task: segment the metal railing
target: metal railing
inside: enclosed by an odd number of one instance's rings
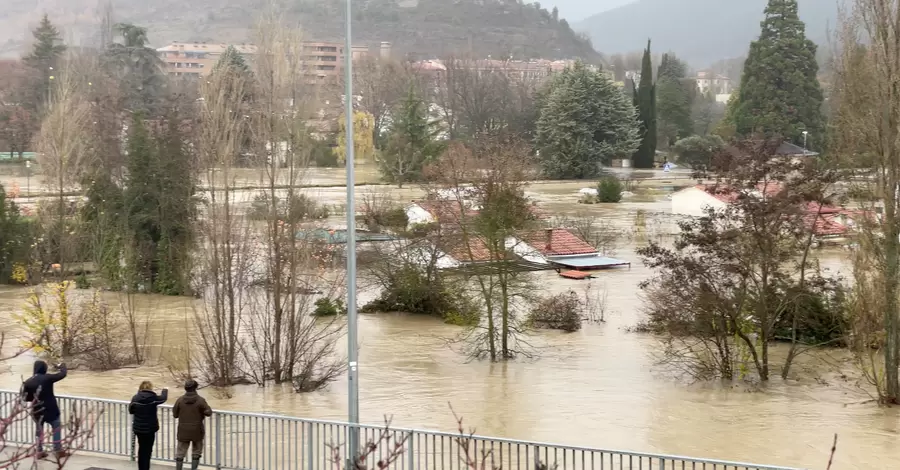
[[[221,469],[248,470],[339,470],[344,466],[334,463],[347,458],[346,442],[350,430],[358,429],[361,444],[374,443],[378,446],[368,453],[368,468],[379,468],[378,462],[393,455],[398,457],[388,468],[413,470],[426,469],[443,470],[472,469],[537,470],[797,470],[792,468],[677,456],[580,447],[451,433],[367,425],[354,426],[347,423],[262,414],[216,411],[207,421],[205,446],[201,465]],[[94,431],[80,451],[134,458],[136,453],[127,401],[61,396],[58,400],[64,418],[73,414],[81,416],[92,414],[96,420]],[[162,405],[159,412],[160,429],[154,448],[153,459],[163,461],[174,461],[176,422],[172,416],[171,406]],[[7,443],[28,444],[34,441],[34,423],[27,419],[16,421],[6,432]],[[18,397],[18,392],[0,390],[0,411],[7,412]]]

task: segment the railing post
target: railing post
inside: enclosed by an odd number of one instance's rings
[[[307,462],[308,460],[307,469],[310,470],[314,470],[314,456],[313,452],[314,448],[313,441],[313,428],[314,424],[310,422],[305,423],[307,428],[307,432],[305,433],[307,441]]]
[[[407,445],[408,459],[408,470],[415,470],[414,442],[415,432],[410,432],[407,438],[408,446]]]
[[[214,423],[214,432],[215,436],[214,441],[215,448],[214,452],[215,458],[215,466],[217,470],[222,469],[221,456],[221,427],[220,423],[221,419],[221,415],[217,413],[213,415]]]
[[[663,458],[659,458],[659,464],[658,469],[661,470],[665,470],[665,459]]]

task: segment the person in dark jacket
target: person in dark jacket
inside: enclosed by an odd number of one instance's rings
[[[185,458],[189,447],[191,448],[192,461],[191,466],[192,470],[198,469],[202,453],[205,434],[204,420],[212,415],[212,411],[205,399],[197,393],[198,383],[190,378],[184,383],[185,394],[177,400],[173,408],[173,417],[178,420],[176,440],[177,440],[176,453],[176,470],[182,470]]]
[[[154,391],[152,383],[144,380],[140,385],[138,393],[132,397],[129,407],[129,413],[133,415],[133,431],[138,441],[138,470],[150,470],[150,465],[156,434],[159,430],[159,424],[157,412],[158,406],[166,402],[168,397],[168,390],[164,388],[158,396]]]
[[[23,383],[22,392],[25,401],[31,403],[31,413],[36,425],[36,435],[38,458],[46,458],[47,456],[43,449],[44,425],[48,424],[52,427],[53,449],[60,459],[68,454],[62,449],[61,428],[61,413],[54,393],[54,384],[67,376],[67,369],[65,364],[57,365],[58,373],[48,374],[48,364],[41,360],[36,360],[33,366],[33,376]]]

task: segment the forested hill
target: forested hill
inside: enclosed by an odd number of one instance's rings
[[[718,60],[746,55],[750,41],[759,36],[760,26],[767,0],[637,0],[630,4],[595,15],[575,25],[576,30],[586,32],[591,38],[595,47],[605,53],[628,52],[642,49],[646,44],[647,39],[652,38],[655,51],[672,51],[695,67],[703,67]],[[822,47],[827,45],[827,30],[835,25],[837,14],[837,0],[799,0],[799,15],[807,23],[807,36]]]
[[[392,42],[396,52],[424,57],[471,52],[483,56],[529,58],[581,58],[591,62],[599,61],[599,55],[589,44],[574,33],[565,20],[534,4],[526,4],[519,0],[354,0],[354,37],[358,43]],[[111,0],[115,19],[148,27],[152,44],[159,45],[172,41],[253,42],[255,20],[272,0]],[[0,11],[0,56],[18,55],[29,39],[28,31],[46,11],[70,40],[76,43],[95,38],[100,15],[97,0],[3,0],[4,7]],[[344,0],[283,0],[282,17],[287,22],[300,21],[309,40],[343,40]]]

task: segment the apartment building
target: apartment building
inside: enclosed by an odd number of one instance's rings
[[[230,45],[222,43],[190,42],[174,42],[166,46],[156,49],[165,66],[166,72],[171,75],[198,78],[208,75],[216,63]],[[344,52],[345,48],[343,43],[331,42],[310,42],[302,43],[302,52],[309,75],[315,77],[316,81],[326,81],[339,75],[342,71],[345,58]],[[257,53],[257,46],[250,44],[233,44],[232,46],[240,53],[251,66]],[[370,54],[370,46],[352,46],[351,51],[353,61]],[[382,42],[377,53],[383,57],[390,56],[391,42]]]

